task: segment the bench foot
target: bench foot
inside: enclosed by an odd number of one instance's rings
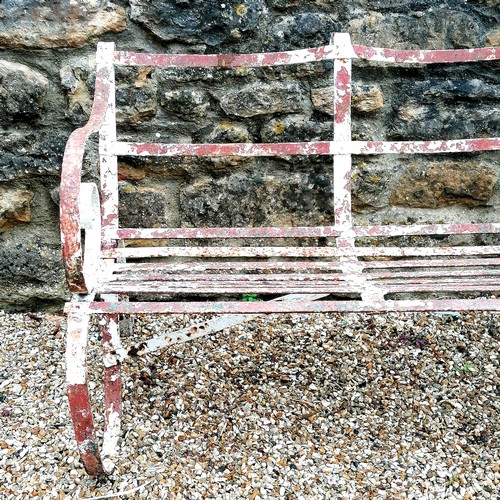
[[[111,352],[114,340],[118,334],[118,315],[106,315],[101,323],[101,328],[105,353],[104,386],[105,425],[103,444],[103,453],[100,452],[93,419],[88,386],[87,369],[87,347],[89,316],[84,310],[69,313],[67,320],[67,336],[66,355],[68,398],[73,425],[78,448],[84,467],[88,474],[95,476],[110,474],[115,467],[109,457],[115,454],[120,432],[121,418],[121,387],[120,366],[118,362],[112,360]]]

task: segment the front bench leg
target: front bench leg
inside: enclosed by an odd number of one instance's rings
[[[87,354],[88,328],[90,315],[82,309],[75,309],[68,314],[67,319],[66,364],[67,391],[70,410],[78,449],[85,469],[89,475],[102,475],[106,473],[103,466],[96,437],[89,395],[86,360]]]
[[[67,319],[67,336],[66,355],[68,398],[73,425],[78,448],[85,470],[91,475],[102,475],[111,473],[115,466],[109,457],[115,455],[120,434],[122,413],[121,381],[119,355],[116,351],[119,344],[119,328],[118,315],[104,315],[100,323],[104,354],[104,403],[105,411],[104,434],[102,453],[100,454],[92,412],[88,385],[87,366],[87,353],[88,329],[90,316],[84,307],[74,307],[69,313]]]

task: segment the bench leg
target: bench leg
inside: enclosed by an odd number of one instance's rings
[[[89,475],[102,475],[106,473],[100,455],[96,437],[89,396],[86,361],[89,315],[85,312],[80,310],[68,314],[67,321],[67,335],[66,350],[67,388],[69,404],[77,445],[85,469]]]
[[[114,354],[116,347],[120,345],[119,336],[119,319],[118,315],[105,315],[101,322],[101,332],[103,344],[104,356],[104,391],[105,421],[103,447],[103,461],[106,470],[112,470],[114,466],[109,458],[116,454],[117,447],[121,429],[122,407],[122,391],[120,367],[120,363],[115,354]]]

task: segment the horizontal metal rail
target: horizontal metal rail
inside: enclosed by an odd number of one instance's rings
[[[74,309],[78,310],[83,307],[91,313],[124,314],[183,314],[210,313],[235,314],[250,313],[254,314],[265,313],[310,313],[333,312],[362,312],[367,313],[437,311],[464,311],[468,310],[485,311],[500,311],[500,299],[439,299],[417,300],[393,300],[365,302],[361,301],[319,301],[305,300],[272,302],[274,301],[252,302],[231,301],[225,302],[103,302],[94,302],[83,306],[73,303],[66,304],[65,310],[69,313]]]
[[[351,51],[346,52],[344,47],[337,48],[332,44],[318,47],[291,51],[247,54],[150,54],[126,51],[115,51],[114,56],[114,61],[116,65],[138,66],[203,68],[214,67],[224,68],[231,67],[260,67],[299,64],[344,58],[359,59],[376,62],[419,64],[426,64],[489,61],[500,59],[500,47],[495,47],[449,50],[400,50],[353,45]]]
[[[341,228],[333,226],[281,226],[279,227],[243,227],[233,228],[227,227],[203,228],[121,228],[104,232],[108,238],[117,239],[196,239],[218,238],[222,239],[233,238],[291,238],[314,237],[338,237],[342,232]],[[463,223],[459,224],[392,225],[370,226],[353,226],[352,231],[355,236],[360,237],[425,235],[488,234],[500,233],[500,223]]]
[[[426,256],[430,257],[447,256],[463,256],[500,255],[500,246],[462,246],[458,247],[358,247],[345,249],[334,247],[135,247],[119,248],[103,251],[103,258],[137,258],[160,257],[206,257],[213,258],[260,257],[264,258],[275,257],[288,257],[292,258],[303,257],[348,257],[352,256],[363,257],[385,257]]]
[[[272,261],[220,261],[206,261],[173,262],[169,263],[163,262],[134,263],[112,264],[109,269],[114,275],[152,271],[159,273],[183,273],[187,276],[191,273],[210,271],[246,272],[261,272],[265,273],[289,271],[317,272],[324,271],[332,271],[339,272],[345,264],[338,261],[284,261],[280,262]],[[368,272],[379,272],[386,269],[424,268],[428,269],[445,267],[450,268],[493,267],[500,266],[500,258],[491,257],[486,258],[421,259],[356,261],[356,263]]]
[[[330,141],[287,143],[242,143],[220,144],[179,144],[132,142],[116,142],[113,147],[114,153],[119,156],[153,156],[176,157],[188,156],[207,157],[239,156],[244,157],[322,155],[346,155],[411,154],[464,153],[470,152],[500,150],[500,138],[468,138],[462,139],[427,141],[352,141],[348,142]]]

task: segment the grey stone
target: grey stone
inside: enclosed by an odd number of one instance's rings
[[[34,196],[33,192],[27,190],[12,188],[6,188],[0,187],[0,232],[4,231],[17,224],[29,222],[31,217],[30,208],[30,203]]]
[[[311,47],[319,45],[324,45],[329,43],[331,33],[339,31],[340,25],[335,15],[331,14],[309,12],[292,16],[286,16],[279,22],[272,25],[266,39],[266,46],[267,50],[288,50]]]
[[[469,207],[485,205],[491,197],[496,183],[496,172],[492,168],[472,162],[456,161],[457,162],[447,161],[424,166],[415,164],[410,166],[400,179],[390,198],[391,205],[421,208],[436,208],[454,205],[463,205]]]
[[[157,100],[157,90],[156,81],[151,78],[152,68],[140,68],[138,72],[134,76],[133,81],[119,84],[116,89],[116,99],[117,113],[116,118],[118,122],[137,123],[143,122],[152,119],[156,114],[158,105]]]
[[[421,140],[470,138],[486,136],[497,137],[500,133],[500,122],[497,117],[500,110],[500,85],[488,84],[477,79],[471,80],[440,80],[402,84],[396,101],[401,103],[396,109],[389,135],[393,139]]]
[[[126,29],[126,19],[125,8],[117,6],[105,0],[78,1],[64,0],[53,0],[49,2],[41,2],[37,0],[28,0],[21,2],[7,2],[0,7],[0,47],[17,49],[22,48],[47,48],[80,47],[107,32],[119,32]]]
[[[0,59],[0,123],[4,124],[15,121],[28,121],[33,119],[39,117],[43,110],[45,97],[48,85],[48,79],[39,72],[25,65]]]
[[[307,104],[306,97],[304,93],[296,83],[277,82],[270,84],[255,83],[236,89],[232,89],[220,97],[220,105],[226,114],[242,117],[250,117],[267,114],[280,113],[300,112],[307,108]]]
[[[268,4],[270,8],[273,8],[281,10],[285,10],[289,8],[298,6],[301,3],[300,0],[268,0]]]
[[[0,132],[0,181],[6,181],[33,176],[42,176],[46,175],[57,176],[60,172],[64,149],[68,134],[48,129],[38,128],[35,132],[28,130],[21,132]]]
[[[32,310],[43,307],[48,304],[54,304],[67,298],[60,246],[48,244],[38,237],[26,233],[20,236],[13,234],[15,229],[0,234],[0,308]]]
[[[162,91],[160,102],[163,108],[174,115],[179,116],[188,120],[195,121],[205,116],[210,105],[210,101],[206,92],[194,89],[184,89],[180,90]]]
[[[332,221],[332,191],[331,180],[327,174],[322,172],[297,173],[284,175],[259,173],[256,168],[252,174],[237,173],[218,179],[207,177],[201,178],[189,183],[181,193],[180,203],[183,218],[188,225],[214,226],[277,225],[291,225],[328,223]]]
[[[222,2],[218,0],[195,0],[181,4],[159,0],[130,0],[130,18],[143,26],[164,41],[178,41],[188,43],[203,43],[211,46],[215,46],[225,42],[236,42],[253,34],[263,19],[266,9],[264,2],[260,0],[247,0],[240,2]]]
[[[368,45],[391,48],[424,49],[469,48],[480,46],[482,38],[482,30],[478,20],[473,16],[461,11],[435,8],[411,14],[389,14],[385,15],[379,12],[371,12],[361,18],[354,19],[348,23],[347,30],[351,35],[354,42]]]
[[[125,227],[158,227],[165,226],[165,214],[167,199],[164,190],[158,187],[150,186],[137,186],[123,181],[120,185],[120,212],[119,214],[121,225]]]
[[[333,126],[331,122],[322,122],[314,121],[302,115],[289,115],[281,118],[274,118],[265,124],[261,130],[261,137],[263,142],[299,142],[312,141],[331,140],[333,136]]]
[[[66,108],[66,114],[72,123],[76,125],[84,124],[87,120],[91,112],[95,80],[95,57],[92,56],[88,58],[78,58],[71,61],[70,64],[64,65],[60,70],[60,76],[61,84],[65,92]]]

